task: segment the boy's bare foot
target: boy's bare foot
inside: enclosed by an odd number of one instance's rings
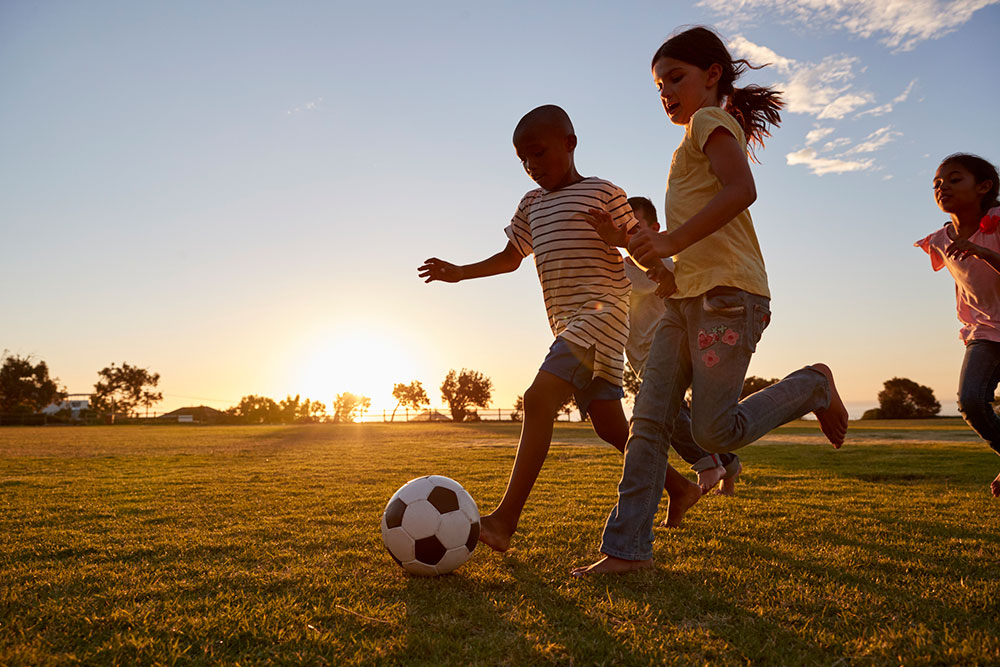
[[[827,409],[815,411],[823,432],[834,447],[838,449],[843,445],[848,426],[848,413],[835,385],[831,369],[826,364],[818,363],[811,365],[811,368],[821,373],[827,378],[830,391],[830,403]]]
[[[717,467],[702,471],[697,472],[698,483],[703,493],[707,493],[721,481],[725,478],[726,471],[722,465]]]
[[[689,509],[700,500],[703,494],[702,489],[699,485],[689,481],[684,487],[682,491],[674,491],[669,496],[669,501],[667,511],[667,517],[660,525],[664,527],[676,528],[681,526],[683,521],[684,516]]]
[[[720,488],[714,492],[719,495],[731,496],[735,496],[735,483],[742,471],[742,466],[740,462],[736,461],[735,470],[725,476],[722,481]]]
[[[1000,473],[991,484],[991,491],[993,496],[1000,498],[1000,475]]]
[[[479,541],[485,544],[494,550],[501,553],[508,550],[510,541],[514,531],[510,530],[491,514],[480,517],[480,524]]]
[[[596,574],[619,574],[649,568],[653,566],[653,559],[637,561],[626,560],[610,556],[605,556],[604,558],[588,566],[574,569],[571,573],[574,577],[581,577]]]

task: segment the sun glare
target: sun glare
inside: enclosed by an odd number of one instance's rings
[[[381,333],[370,331],[354,330],[318,342],[309,354],[303,359],[298,383],[294,386],[301,387],[303,397],[322,401],[329,406],[337,394],[349,392],[366,396],[372,399],[372,410],[391,410],[395,403],[391,395],[393,384],[412,382],[415,365],[398,342]]]

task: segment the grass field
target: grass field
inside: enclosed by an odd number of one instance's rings
[[[0,665],[221,663],[226,664],[650,664],[1000,664],[1000,503],[987,494],[1000,462],[959,420],[853,424],[847,446],[836,452],[822,442],[814,422],[794,422],[741,452],[746,468],[736,498],[707,496],[691,510],[682,530],[656,529],[655,569],[614,578],[570,579],[569,569],[595,559],[603,521],[613,504],[621,457],[596,439],[586,425],[562,424],[511,551],[502,556],[480,547],[457,573],[432,580],[409,577],[383,551],[378,525],[384,503],[405,480],[425,474],[443,474],[460,480],[486,512],[499,500],[513,459],[516,424],[422,424],[290,427],[121,427],[0,429]]]

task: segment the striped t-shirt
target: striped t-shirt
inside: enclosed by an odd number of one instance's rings
[[[532,190],[523,197],[505,234],[524,257],[533,253],[551,329],[554,335],[586,348],[595,347],[594,375],[621,386],[624,360],[623,351],[629,334],[628,307],[630,284],[624,273],[622,256],[618,250],[607,245],[582,215],[589,209],[606,209],[619,226],[631,229],[636,223],[625,193],[611,182],[591,177],[554,191]]]

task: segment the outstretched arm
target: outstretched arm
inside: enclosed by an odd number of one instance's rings
[[[745,153],[734,136],[723,128],[717,128],[709,137],[704,146],[704,151],[722,188],[701,210],[672,232],[656,233],[640,229],[629,241],[629,252],[644,265],[651,266],[657,258],[673,256],[725,226],[756,200],[756,192],[754,182]]]
[[[523,257],[513,244],[508,241],[507,246],[500,252],[482,261],[466,265],[456,265],[437,258],[428,258],[418,269],[418,277],[425,279],[426,284],[433,281],[440,281],[452,283],[470,279],[495,275],[514,271],[519,267]]]
[[[958,239],[946,248],[946,254],[950,257],[960,260],[970,256],[979,258],[997,272],[1000,273],[1000,254],[991,250],[973,243],[966,239]]]

